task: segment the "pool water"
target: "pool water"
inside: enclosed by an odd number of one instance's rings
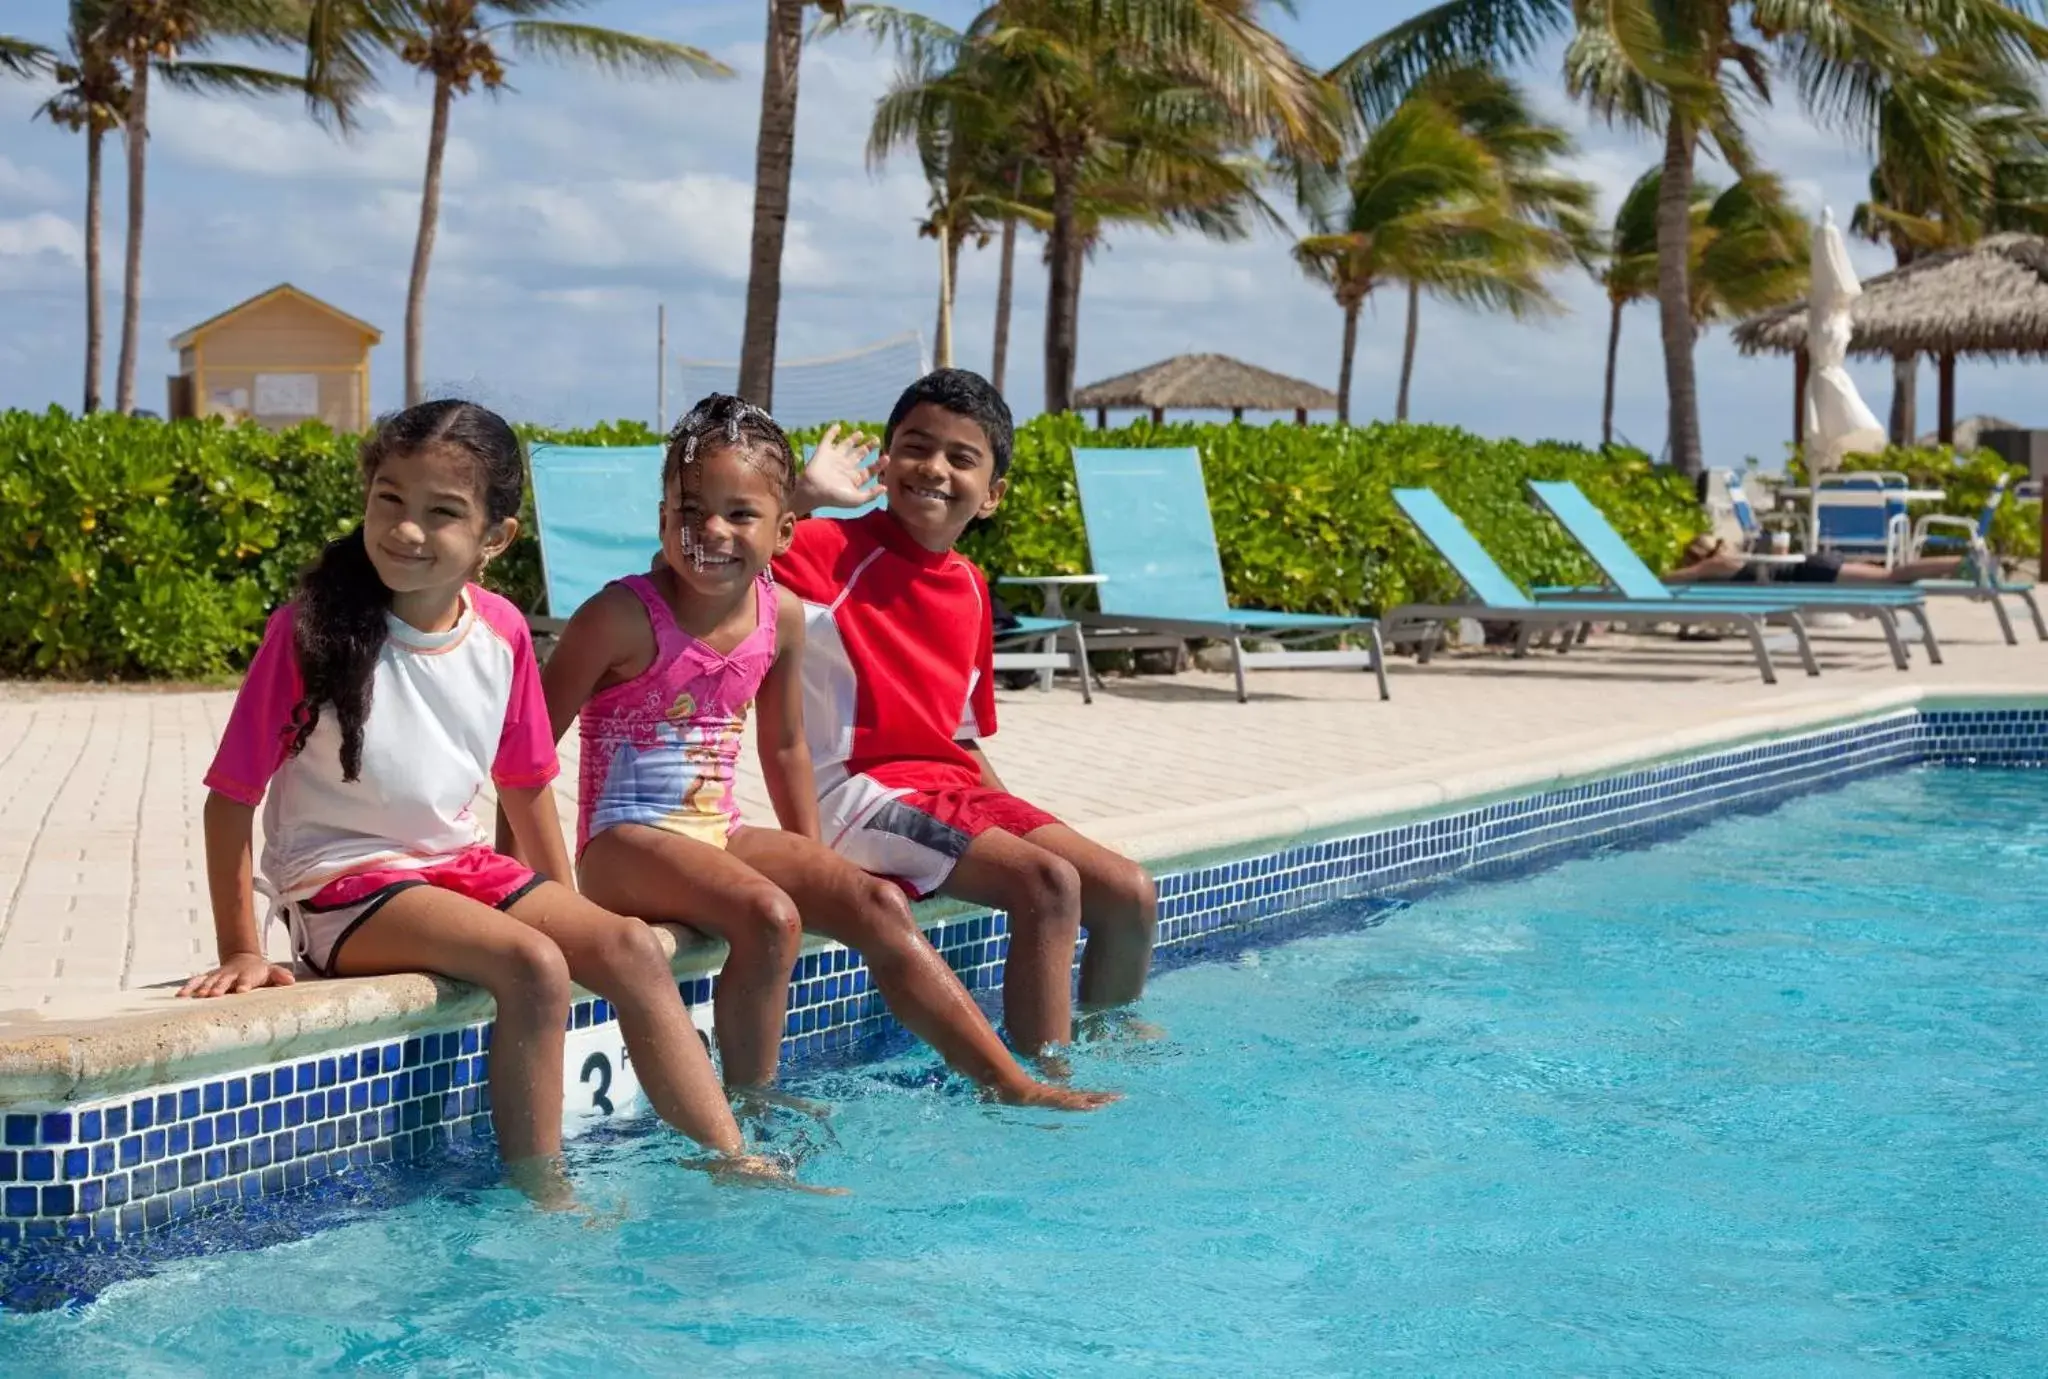
[[[663,1132],[577,1148],[577,1172],[590,1200],[616,1216],[594,1223],[538,1216],[503,1192],[459,1188],[273,1249],[180,1260],[71,1309],[0,1317],[0,1370],[33,1374],[350,1370],[460,1374],[718,1373],[1080,1375],[1602,1372],[1903,1374],[2039,1372],[2048,1361],[2048,938],[2048,773],[1929,771],[1890,776],[1714,825],[1657,848],[1582,858],[1526,879],[1440,891],[1364,929],[1341,929],[1162,975],[1144,1004],[1167,1040],[1092,1046],[1076,1055],[1077,1080],[1128,1092],[1112,1110],[1080,1119],[983,1107],[922,1053],[797,1084],[837,1108],[824,1125],[794,1117],[771,1128],[810,1180],[851,1187],[845,1200],[719,1189],[674,1164],[687,1146]]]

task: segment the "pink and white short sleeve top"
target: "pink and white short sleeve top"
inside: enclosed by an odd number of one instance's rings
[[[267,888],[283,900],[305,899],[338,878],[363,870],[430,866],[491,839],[477,811],[487,780],[502,788],[537,787],[551,782],[559,768],[536,660],[523,616],[508,600],[471,584],[456,624],[445,632],[423,633],[393,616],[375,667],[359,780],[345,783],[340,763],[340,732],[332,706],[323,706],[318,724],[299,755],[287,755],[292,713],[304,690],[294,646],[294,606],[273,613],[204,782],[210,790],[264,811],[265,844],[260,868]]]

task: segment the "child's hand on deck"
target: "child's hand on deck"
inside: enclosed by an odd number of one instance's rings
[[[288,986],[296,983],[289,967],[270,962],[266,957],[252,953],[239,953],[229,957],[213,970],[190,979],[176,994],[181,997],[205,998],[258,990],[268,986]]]
[[[879,441],[857,430],[840,437],[836,423],[823,434],[813,456],[797,477],[796,509],[806,512],[828,507],[857,507],[873,499],[879,491],[877,475],[880,466]]]

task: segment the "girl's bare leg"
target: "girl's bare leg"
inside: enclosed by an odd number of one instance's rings
[[[917,926],[903,893],[893,884],[867,874],[815,841],[778,830],[748,827],[736,834],[729,845],[733,855],[764,876],[795,901],[807,927],[860,952],[889,1008],[908,1029],[938,1051],[951,1066],[1008,1102],[1080,1110],[1093,1109],[1117,1098],[1114,1094],[1082,1092],[1049,1085],[1034,1079],[1016,1062],[967,990]]]
[[[787,1004],[788,982],[800,949],[801,927],[795,902],[756,872],[720,848],[644,826],[626,824],[609,829],[589,841],[578,868],[583,895],[606,910],[647,920],[686,924],[725,941],[730,951],[716,986],[715,1025],[726,1083],[733,1088],[763,1087],[774,1081]]]
[[[431,971],[481,986],[495,997],[497,1013],[488,1071],[494,1127],[509,1179],[535,1199],[554,1206],[566,1201],[569,1189],[560,1165],[564,1031],[570,1006],[571,978],[563,953],[545,937],[485,904],[430,886],[415,886],[393,896],[345,940],[334,960],[338,974],[354,976]]]
[[[546,881],[511,906],[510,915],[548,939],[565,957],[569,976],[616,1007],[624,1037],[643,1090],[662,1119],[706,1147],[731,1156],[743,1152],[742,1137],[707,1054],[681,1000],[669,961],[652,929],[640,921],[611,913],[566,887]]]

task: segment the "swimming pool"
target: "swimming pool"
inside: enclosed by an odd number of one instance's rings
[[[674,1165],[682,1142],[655,1134],[588,1143],[574,1150],[591,1201],[619,1218],[594,1225],[541,1217],[452,1170],[437,1194],[270,1250],[179,1260],[73,1309],[0,1317],[0,1357],[24,1373],[371,1368],[459,1373],[722,1372],[748,1365],[814,1373],[1451,1372],[2015,1372],[2048,1360],[2038,1281],[2048,1270],[2048,1072],[2034,1046],[2048,1022],[2048,955],[2038,898],[2048,891],[2048,772],[1899,772],[1712,825],[1669,844],[1576,859],[1532,877],[1439,890],[1355,928],[1357,914],[1332,906],[1291,942],[1163,974],[1145,1005],[1167,1040],[1093,1046],[1076,1057],[1079,1080],[1125,1088],[1128,1101],[1095,1117],[1061,1118],[982,1107],[920,1055],[801,1080],[838,1109],[824,1125],[794,1116],[774,1128],[810,1179],[855,1189],[844,1201],[718,1190]]]

